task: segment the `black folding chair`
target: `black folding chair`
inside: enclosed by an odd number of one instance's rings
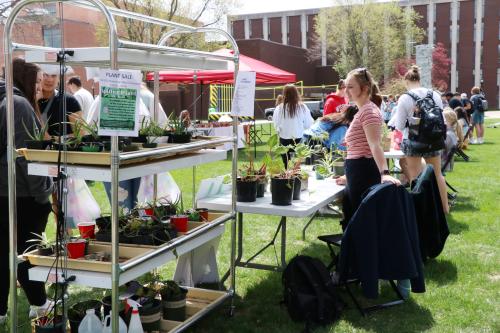
[[[446,169],[451,162],[458,148],[459,147],[453,147],[448,154],[446,158],[445,162],[442,166],[441,171],[443,175],[444,177]],[[454,205],[457,197],[458,190],[457,190],[447,182],[445,177],[445,182],[447,186],[452,192],[452,193],[448,192],[447,195],[451,205]]]

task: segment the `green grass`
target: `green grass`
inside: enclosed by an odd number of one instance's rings
[[[499,174],[500,156],[499,151],[500,129],[486,128],[486,144],[471,147],[466,152],[472,159],[468,163],[456,160],[454,172],[448,173],[447,180],[459,191],[457,203],[448,218],[451,233],[442,254],[435,260],[429,261],[425,267],[427,293],[422,294],[412,294],[411,299],[402,305],[377,312],[366,318],[361,317],[350,302],[340,321],[328,327],[318,328],[316,332],[499,332],[500,272],[499,243],[500,229],[500,178]],[[237,296],[235,300],[236,310],[233,318],[227,317],[228,307],[224,306],[204,319],[190,331],[197,332],[300,332],[304,325],[292,323],[285,309],[279,304],[282,298],[281,274],[257,270],[237,268]],[[301,240],[301,231],[306,219],[290,219],[288,224],[287,251],[288,260],[299,253],[318,257],[327,262],[329,258],[328,251],[324,244],[316,240],[316,236],[339,231],[338,220],[331,218],[317,218],[308,231],[306,242]],[[246,255],[254,253],[272,236],[279,218],[259,215],[245,215],[244,234],[244,247]],[[196,181],[230,172],[231,163],[228,159],[221,162],[211,163],[197,168]],[[174,177],[183,191],[186,206],[191,204],[192,169],[173,171]],[[218,255],[218,260],[221,272],[226,271],[229,263],[229,226],[223,237]],[[71,300],[102,296],[103,291],[78,287],[71,287]],[[105,211],[110,209],[101,184],[96,184],[92,190]],[[20,291],[20,322],[26,322],[28,305],[24,296]],[[261,262],[276,263],[274,251],[270,248],[260,258]],[[175,267],[172,262],[160,270],[165,277],[170,277]],[[389,296],[388,287],[382,283],[382,298]],[[258,146],[258,156],[262,156],[265,147]],[[27,327],[21,332],[30,332]]]

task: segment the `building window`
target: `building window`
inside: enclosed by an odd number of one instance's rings
[[[54,27],[46,28],[48,27],[43,27],[43,32],[44,42],[45,46],[49,47],[60,48],[61,46],[61,32],[58,26]]]
[[[55,3],[49,3],[44,5],[44,9],[46,10],[48,15],[55,15],[57,14],[56,5]]]

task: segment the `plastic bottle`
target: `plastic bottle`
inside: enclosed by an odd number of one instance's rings
[[[103,322],[104,324],[103,333],[112,333],[111,315],[107,315],[104,319]],[[121,333],[127,333],[127,327],[125,323],[121,317],[119,317],[119,328],[118,332]]]
[[[136,302],[132,300],[128,299],[127,300],[128,305],[132,307],[132,314],[130,320],[128,331],[128,333],[144,333],[142,326],[142,325],[139,314],[138,306],[141,306]]]
[[[93,309],[89,309],[87,310],[86,311],[86,315],[83,319],[78,328],[78,333],[102,333],[103,327],[102,323],[99,319],[95,314],[95,310]]]

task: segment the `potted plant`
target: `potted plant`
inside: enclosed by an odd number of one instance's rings
[[[242,202],[253,202],[256,200],[257,190],[257,179],[254,168],[253,161],[249,161],[249,163],[243,165],[243,167],[238,170],[239,176],[236,181],[236,185],[237,201]]]
[[[328,177],[332,175],[333,163],[334,159],[333,158],[332,152],[325,148],[322,148],[323,158],[319,160],[315,166],[316,179],[323,179]]]
[[[25,125],[24,120],[22,123],[25,131],[28,136],[31,140],[25,140],[26,148],[31,149],[35,149],[44,150],[51,145],[51,140],[46,139],[47,132],[49,125],[48,119],[45,124],[40,128],[37,126],[36,122],[33,122],[33,127],[31,131]]]
[[[34,243],[25,250],[24,253],[31,251],[31,249],[36,248],[39,255],[44,256],[51,256],[54,252],[54,243],[53,241],[49,241],[45,232],[40,233],[42,234],[31,233],[36,237],[28,240],[25,242],[30,243]]]
[[[271,190],[272,198],[271,203],[275,205],[290,205],[292,202],[295,177],[298,171],[300,166],[293,163],[287,163],[288,167],[286,169],[280,156],[287,153],[291,147],[279,145],[277,135],[271,136],[268,142],[270,149],[269,153],[264,158],[271,181]]]
[[[185,126],[183,122],[172,112],[169,116],[168,121],[168,128],[167,132],[169,133],[169,143],[189,143],[191,140],[191,134]]]
[[[300,167],[305,160],[310,157],[313,151],[310,146],[303,143],[298,143],[294,148],[294,154],[291,160],[291,165],[295,167],[294,172],[295,176],[294,181],[294,185],[293,200],[300,200],[300,195],[302,184],[301,176],[302,174]]]
[[[345,170],[344,166],[345,162],[345,158],[347,154],[348,153],[344,150],[337,148],[335,151],[334,159],[332,162],[332,166],[335,176],[342,176],[345,174]]]
[[[162,301],[163,315],[163,319],[182,322],[186,319],[186,296],[188,291],[186,288],[180,287],[175,281],[169,280],[164,282],[160,290],[160,293]]]
[[[104,148],[104,144],[100,141],[102,141],[98,133],[98,126],[96,120],[89,124],[84,120],[79,120],[80,125],[81,129],[87,133],[81,136],[81,150],[84,152],[101,152]]]
[[[184,208],[183,204],[182,193],[177,201],[176,208],[176,214],[171,216],[170,219],[171,224],[174,226],[178,233],[179,232],[187,232],[188,230],[188,215],[184,214]]]
[[[155,282],[148,285],[149,286],[140,287],[136,290],[135,295],[131,298],[141,305],[139,308],[139,314],[141,318],[142,327],[145,332],[159,331],[162,314],[161,315],[162,307],[162,301],[157,298],[158,293],[155,286]]]
[[[391,132],[388,127],[384,122],[382,125],[382,128],[381,145],[382,147],[384,152],[390,151],[391,147]]]
[[[306,172],[302,170],[300,173],[299,177],[301,182],[301,191],[306,191],[308,188],[309,173]]]
[[[65,328],[65,322],[63,322],[63,318],[61,315],[57,315],[52,311],[44,316],[39,317],[35,319],[33,323],[34,323],[35,333],[64,333],[65,331],[64,326]]]
[[[257,198],[264,197],[264,196],[268,182],[268,179],[266,175],[266,164],[262,163],[261,167],[257,170],[256,169],[255,174],[257,181],[257,191],[256,196]]]
[[[76,303],[72,306],[68,308],[68,319],[70,323],[71,333],[78,333],[78,328],[81,322],[86,314],[86,310],[90,309],[94,309],[95,313],[98,318],[102,319],[101,314],[101,309],[102,303],[98,300],[87,300]]]
[[[140,129],[139,134],[146,137],[146,142],[142,144],[144,148],[156,148],[158,144],[157,145],[156,139],[157,141],[158,137],[163,136],[164,131],[163,130],[158,124],[158,123],[153,120],[149,120],[145,126]]]

